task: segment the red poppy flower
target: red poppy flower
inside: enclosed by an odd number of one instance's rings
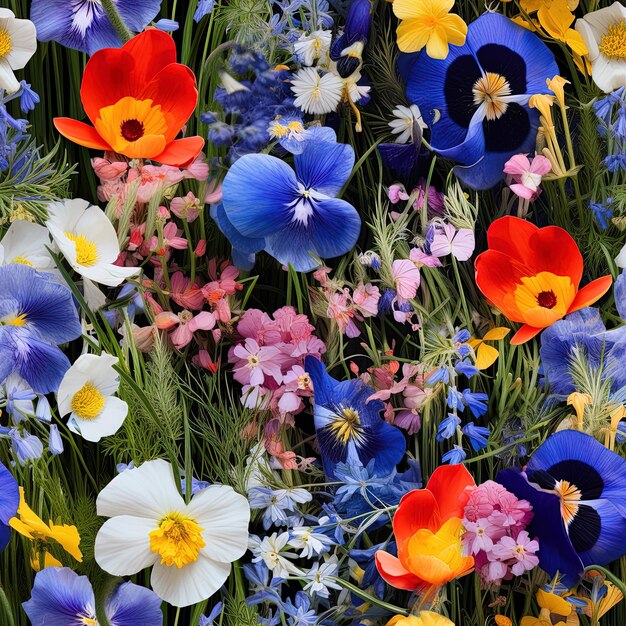
[[[440,586],[454,579],[468,574],[474,567],[474,557],[464,555],[462,540],[462,520],[470,492],[467,488],[475,486],[473,478],[464,465],[441,465],[433,473],[425,489],[411,491],[402,498],[393,520],[393,528],[398,550],[398,558],[380,549],[375,555],[376,566],[382,578],[389,584],[397,588],[412,591],[422,591]]]
[[[482,292],[509,320],[523,324],[510,342],[514,345],[522,344],[538,334],[542,330],[570,313],[591,305],[606,293],[613,280],[609,275],[596,279],[579,290],[583,269],[583,259],[575,241],[564,229],[554,226],[539,228],[529,222],[515,217],[507,216],[494,221],[488,229],[488,250],[479,255],[475,260],[476,282]]]
[[[183,166],[194,160],[199,154],[204,144],[204,139],[198,136],[175,139],[195,109],[198,97],[195,78],[190,69],[176,62],[176,47],[171,37],[157,29],[150,29],[136,36],[120,48],[105,48],[98,51],[90,58],[85,68],[81,88],[81,99],[86,113],[93,126],[68,118],[55,118],[54,123],[58,131],[68,139],[85,147],[115,152],[130,158],[143,158],[174,166]]]

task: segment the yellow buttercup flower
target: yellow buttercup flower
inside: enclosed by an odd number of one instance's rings
[[[31,563],[35,569],[39,569],[41,561],[40,555],[44,555],[43,566],[60,565],[60,562],[48,553],[45,546],[51,540],[61,545],[63,549],[78,561],[82,563],[82,553],[79,548],[80,536],[76,526],[54,524],[51,520],[47,524],[33,512],[25,500],[23,487],[20,487],[20,502],[16,516],[9,520],[10,526],[19,533],[34,542]]]
[[[462,46],[465,42],[467,31],[467,25],[459,15],[449,13],[454,5],[454,0],[394,0],[392,9],[401,22],[397,30],[397,44],[402,52],[416,52],[425,48],[428,56],[437,59],[445,59],[449,51],[449,45]]]
[[[446,617],[431,611],[423,611],[416,615],[403,616],[399,615],[392,618],[387,624],[387,626],[454,626],[454,623]]]
[[[503,327],[496,327],[486,332],[482,339],[476,338],[471,338],[468,343],[474,351],[476,356],[475,365],[480,371],[488,368],[499,358],[499,351],[485,342],[490,341],[497,341],[505,338],[510,333],[510,329]]]

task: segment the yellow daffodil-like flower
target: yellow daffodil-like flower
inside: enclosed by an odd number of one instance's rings
[[[591,405],[592,399],[589,394],[577,392],[572,392],[567,399],[567,404],[574,408],[576,415],[576,421],[575,425],[578,430],[583,430],[583,421],[585,406]]]
[[[82,563],[82,553],[79,547],[80,537],[76,526],[64,525],[56,525],[51,521],[47,524],[35,514],[25,501],[24,490],[20,486],[20,502],[16,516],[9,520],[10,526],[20,534],[33,541],[33,553],[31,557],[31,563],[37,571],[41,566],[46,567],[53,565],[61,566],[60,562],[48,553],[44,545],[52,540],[61,545],[63,549],[78,561]]]
[[[503,327],[497,327],[488,331],[481,339],[477,338],[471,338],[469,342],[470,347],[475,351],[476,358],[475,365],[480,371],[489,368],[498,359],[499,353],[497,349],[484,342],[491,341],[497,341],[505,338],[510,333],[510,329]]]
[[[454,623],[446,617],[431,611],[423,611],[416,615],[405,616],[397,615],[390,620],[387,624],[387,626],[454,626]]]
[[[461,17],[455,14],[449,14],[454,4],[454,0],[394,0],[392,9],[401,22],[397,30],[397,44],[402,52],[417,52],[425,47],[427,55],[436,59],[445,59],[449,51],[449,45],[462,46],[465,42],[468,27]]]
[[[556,75],[551,79],[546,79],[546,83],[548,87],[554,94],[559,106],[564,107],[565,105],[565,97],[564,86],[571,82],[558,75]]]

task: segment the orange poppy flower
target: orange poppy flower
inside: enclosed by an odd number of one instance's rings
[[[518,345],[530,340],[545,328],[569,314],[592,304],[605,294],[611,285],[613,278],[609,275],[596,279],[579,290],[583,269],[583,259],[575,241],[564,229],[554,226],[540,228],[520,218],[508,216],[494,221],[488,229],[488,250],[480,254],[475,260],[476,282],[482,292],[509,320],[523,324],[511,340],[511,344]]]
[[[157,29],[150,29],[136,36],[120,48],[105,48],[98,51],[90,58],[85,68],[81,88],[81,99],[86,113],[93,126],[68,118],[54,118],[55,127],[62,135],[81,146],[115,152],[130,158],[150,159],[166,165],[183,166],[193,161],[199,154],[204,144],[204,139],[198,136],[175,139],[195,109],[198,97],[195,78],[191,70],[184,65],[176,63],[176,47],[171,37]]]
[[[462,520],[469,493],[467,488],[475,485],[473,478],[464,465],[439,466],[432,475],[425,489],[411,491],[402,498],[393,520],[393,528],[398,550],[398,558],[380,549],[375,556],[377,568],[382,578],[389,584],[399,589],[424,591],[431,587],[436,587],[471,572],[474,566],[474,559],[470,556],[463,556],[462,533]]]

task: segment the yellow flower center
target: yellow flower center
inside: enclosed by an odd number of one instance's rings
[[[290,131],[295,133],[299,133],[303,132],[304,129],[302,123],[296,120],[295,120],[288,123],[287,127]]]
[[[69,232],[64,232],[66,237],[75,243],[76,251],[76,262],[81,265],[86,266],[92,266],[97,262],[98,257],[96,244],[88,239],[83,235],[75,235]]]
[[[89,420],[96,418],[102,410],[105,403],[105,399],[98,389],[90,383],[85,383],[81,389],[73,396],[71,403],[72,412],[76,414],[80,419]]]
[[[474,104],[478,106],[483,106],[485,110],[485,116],[487,120],[494,120],[500,118],[506,111],[508,107],[508,103],[502,99],[512,93],[508,82],[502,75],[490,72],[488,72],[476,81],[473,87],[474,100]]]
[[[617,59],[622,60],[626,59],[626,25],[623,20],[616,24],[612,24],[608,29],[607,33],[602,36],[599,46],[599,51],[605,56],[610,59]]]
[[[99,626],[99,622],[98,624],[97,618],[88,616],[81,616],[81,626]]]
[[[12,43],[11,38],[9,34],[6,30],[0,30],[0,58],[4,57],[10,52],[12,47]]]
[[[12,261],[12,263],[25,265],[31,267],[33,267],[32,263],[27,259],[23,256],[16,256]]]
[[[0,325],[13,326],[20,327],[25,325],[26,321],[26,313],[17,313],[7,315],[0,319]]]
[[[561,510],[563,518],[566,524],[569,525],[574,518],[578,511],[579,505],[582,495],[580,491],[576,486],[565,480],[562,480],[557,482],[554,489],[561,501]]]
[[[272,132],[277,138],[281,138],[285,136],[289,133],[289,131],[288,127],[282,124],[278,123],[276,123],[272,128]]]
[[[330,427],[338,441],[345,445],[352,439],[358,440],[362,437],[362,433],[360,419],[358,412],[350,408],[346,408],[336,415],[332,423],[331,421]]]
[[[545,328],[564,316],[574,299],[576,291],[569,277],[560,276],[547,272],[541,272],[534,276],[521,278],[521,284],[518,284],[513,295],[517,307],[521,312],[524,322],[537,328]]]
[[[171,512],[159,521],[159,528],[149,533],[151,550],[161,555],[161,563],[170,566],[175,565],[180,568],[196,560],[201,549],[206,545],[201,533],[202,529],[195,520],[179,512]]]

